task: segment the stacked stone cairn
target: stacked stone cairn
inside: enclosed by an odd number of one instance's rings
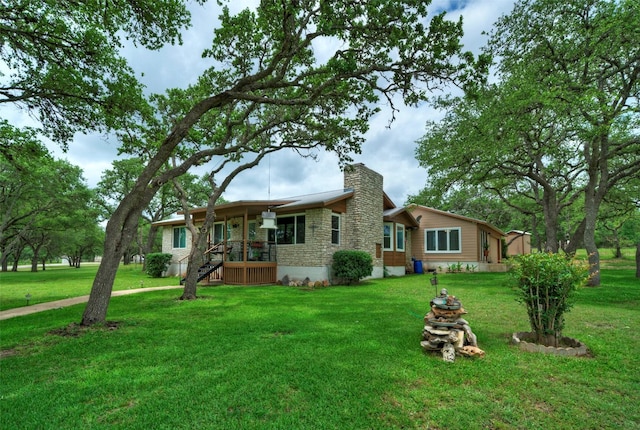
[[[467,313],[462,306],[461,302],[453,295],[449,295],[446,289],[442,289],[439,296],[430,301],[431,310],[424,317],[425,325],[422,334],[422,340],[421,345],[424,351],[440,351],[445,362],[454,362],[456,355],[483,357],[486,353],[477,347],[477,340],[468,323],[462,316]]]

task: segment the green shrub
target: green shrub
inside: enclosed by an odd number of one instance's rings
[[[584,283],[588,277],[588,267],[586,263],[573,260],[566,255],[540,252],[513,257],[510,272],[515,283],[519,294],[518,301],[525,304],[528,313],[529,321],[537,343],[552,346],[558,346],[564,324],[564,315],[572,306],[572,296],[577,287]]]
[[[162,273],[167,270],[170,260],[171,262],[172,254],[164,253],[150,253],[145,255],[145,267],[146,273],[150,276],[154,278],[158,278],[162,277]]]
[[[332,268],[336,277],[347,284],[351,284],[357,282],[361,279],[372,274],[373,268],[373,264],[371,255],[364,251],[346,250],[338,251],[333,254],[333,263]]]

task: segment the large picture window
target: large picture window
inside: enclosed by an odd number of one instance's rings
[[[269,241],[274,242],[276,241],[276,233],[277,235],[277,244],[305,244],[305,215],[295,215],[293,216],[278,216],[277,221],[277,230],[269,230]]]
[[[445,252],[457,253],[461,252],[461,229],[458,227],[454,228],[430,229],[425,229],[425,252],[430,253],[447,253]]]
[[[173,248],[186,248],[186,227],[174,227],[173,230]]]

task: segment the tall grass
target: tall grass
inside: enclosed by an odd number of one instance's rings
[[[427,276],[418,275],[365,282],[357,286],[306,290],[289,287],[200,287],[200,300],[186,302],[177,300],[179,293],[171,290],[112,298],[108,319],[120,323],[115,331],[108,327],[84,332],[76,327],[64,330],[65,336],[50,333],[80,319],[82,305],[1,321],[0,345],[5,356],[0,362],[0,428],[14,429],[53,428],[189,429],[202,428],[247,429],[511,429],[640,428],[640,341],[633,331],[637,324],[640,289],[632,271],[602,271],[603,287],[579,290],[575,307],[567,315],[565,335],[583,340],[592,350],[593,358],[573,358],[525,353],[508,344],[511,332],[528,330],[526,312],[516,301],[504,274],[441,274],[439,284],[461,299],[481,348],[486,351],[485,359],[458,358],[455,363],[446,363],[437,355],[425,355],[419,347],[423,316],[434,293]]]

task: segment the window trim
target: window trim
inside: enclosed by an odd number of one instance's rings
[[[394,249],[394,234],[395,230],[393,222],[384,222],[383,225],[383,251],[393,251]],[[389,233],[387,236],[386,231],[386,227],[389,227]],[[389,243],[387,247],[386,241],[388,237]]]
[[[405,252],[405,248],[406,230],[404,225],[402,224],[396,224],[395,233],[395,247],[396,251],[401,252]],[[401,231],[402,235],[402,238],[399,238],[398,235]]]
[[[334,245],[340,245],[341,243],[341,218],[340,214],[335,213],[331,213],[331,244]],[[337,228],[334,228],[333,220],[337,218]],[[337,242],[335,241],[334,240],[334,233],[337,234]]]
[[[462,227],[441,227],[439,228],[424,228],[424,253],[433,254],[458,254],[462,253]],[[459,249],[455,250],[449,250],[450,242],[450,231],[458,231],[458,241]],[[443,231],[447,232],[446,233],[446,244],[447,250],[441,250],[437,248],[439,248],[438,237],[439,237],[438,233]],[[427,242],[428,236],[428,232],[435,232],[435,250],[429,250]]]
[[[293,243],[286,243],[277,241],[277,245],[295,245],[299,244],[302,245],[306,243],[306,213],[300,213],[298,214],[290,214],[278,216],[276,222],[276,226],[280,225],[279,224],[280,220],[287,218],[294,218],[293,227],[294,228],[293,235]],[[280,232],[279,228],[275,229],[269,230],[268,237],[269,241],[275,242],[277,237],[278,232]],[[300,232],[298,231],[299,221],[300,217],[304,218],[304,231]],[[297,242],[300,234],[304,235],[302,242]]]
[[[181,226],[183,227],[173,227],[172,234],[172,249],[186,249],[187,247],[187,230],[185,226]],[[179,231],[184,233],[178,233],[178,245],[176,248],[176,231]],[[182,243],[182,239],[184,239],[184,246],[180,246]]]

